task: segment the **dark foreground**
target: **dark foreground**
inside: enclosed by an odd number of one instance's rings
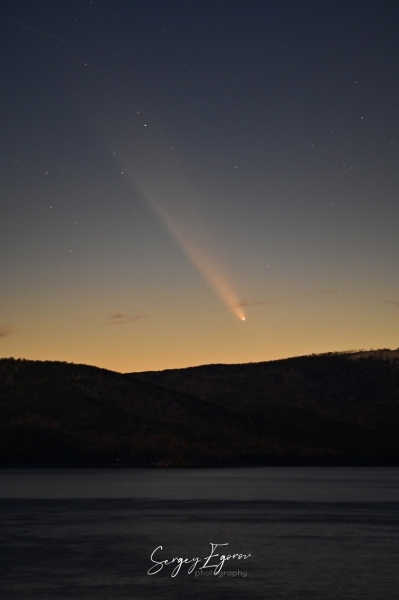
[[[334,503],[121,500],[4,500],[0,501],[2,528],[1,596],[2,600],[91,600],[148,599],[170,600],[174,598],[199,599],[296,599],[303,598],[361,600],[396,600],[399,587],[399,503]],[[146,573],[155,563],[149,559],[156,547],[162,546],[153,559],[208,557],[212,543],[229,545],[219,547],[219,554],[228,548],[233,553],[251,553],[247,560],[230,560],[216,576],[210,568],[188,574],[189,565],[184,565],[175,577],[170,576],[176,564],[164,566],[159,573],[151,576]]]
[[[292,468],[201,470],[60,470],[0,470],[0,529],[1,533],[0,596],[3,600],[139,600],[144,599],[291,600],[305,599],[340,600],[396,600],[399,587],[399,473],[398,469]],[[248,557],[229,559],[215,576],[221,557],[214,557],[202,571],[213,544],[219,544],[213,554],[240,554]],[[188,574],[192,561],[174,573],[177,563],[163,565],[161,561],[175,557],[190,560],[199,557],[198,567]],[[153,575],[147,574],[151,567],[162,568]]]
[[[148,373],[122,374],[87,366],[55,362],[25,361],[9,359],[0,360],[0,465],[87,466],[146,466],[201,467],[287,465],[399,465],[399,351],[382,351],[297,357],[292,359],[241,365],[216,365]]]

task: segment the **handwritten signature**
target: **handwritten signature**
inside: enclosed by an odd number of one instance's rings
[[[154,563],[147,572],[148,575],[154,575],[158,573],[166,566],[171,565],[175,565],[171,573],[171,577],[176,577],[180,570],[183,564],[189,565],[188,574],[191,574],[196,568],[199,573],[201,573],[203,569],[213,570],[213,575],[218,575],[221,571],[225,562],[234,559],[241,560],[245,560],[251,557],[251,553],[247,554],[240,553],[228,554],[223,554],[215,553],[215,550],[220,546],[227,546],[229,543],[217,544],[211,543],[212,549],[210,554],[204,558],[195,557],[191,558],[176,557],[169,559],[158,560],[153,556],[164,548],[162,546],[158,546],[152,553],[150,557],[151,561]],[[202,566],[198,566],[203,559],[205,561]]]

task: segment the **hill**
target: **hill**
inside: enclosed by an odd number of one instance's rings
[[[52,465],[211,466],[287,464],[399,464],[399,351],[383,350],[369,352],[338,353],[307,356],[275,361],[235,365],[212,365],[155,372],[121,374],[94,367],[64,363],[0,359],[0,465]]]

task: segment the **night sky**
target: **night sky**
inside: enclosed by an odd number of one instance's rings
[[[396,1],[172,0],[14,0],[0,8],[2,28],[1,77],[0,356],[85,363],[124,372],[184,367],[201,364],[255,362],[305,354],[356,349],[399,347],[399,167],[399,6]]]

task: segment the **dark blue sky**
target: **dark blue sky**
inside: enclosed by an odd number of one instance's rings
[[[398,204],[399,8],[396,2],[172,1],[107,1],[29,2],[21,0],[2,6],[1,185],[1,278],[4,284],[0,330],[1,355],[74,361],[133,371],[215,362],[247,362],[313,352],[398,345]]]

